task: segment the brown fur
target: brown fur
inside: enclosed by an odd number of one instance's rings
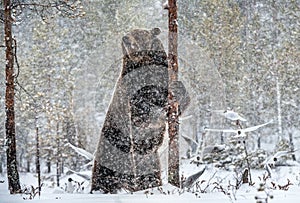
[[[118,80],[116,88],[103,125],[94,163],[92,179],[92,186],[91,190],[101,190],[106,193],[114,193],[121,188],[125,188],[131,191],[140,190],[161,185],[161,170],[159,158],[157,150],[161,146],[166,129],[166,112],[168,89],[168,81],[167,56],[161,43],[157,36],[161,31],[157,28],[150,30],[134,30],[122,38],[123,62],[123,67],[121,76]]]

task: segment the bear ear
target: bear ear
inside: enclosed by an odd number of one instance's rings
[[[123,38],[122,36],[122,42],[127,44],[130,43],[130,40],[128,36],[124,36]]]
[[[160,34],[161,32],[160,28],[154,28],[151,30],[151,34],[154,36],[156,36]]]

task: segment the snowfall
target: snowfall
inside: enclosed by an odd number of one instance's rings
[[[29,194],[24,194],[10,195],[8,190],[7,179],[4,175],[0,175],[0,203],[17,203],[29,201],[32,202],[51,203],[55,202],[74,203],[92,203],[96,202],[107,203],[115,202],[118,203],[151,202],[160,203],[171,202],[175,203],[180,202],[205,202],[209,203],[226,202],[239,202],[248,203],[263,202],[278,203],[280,202],[299,203],[300,197],[300,166],[296,164],[293,166],[278,167],[272,168],[272,177],[263,180],[267,173],[265,170],[251,170],[251,174],[254,185],[243,184],[237,191],[234,186],[236,177],[233,171],[216,168],[213,164],[204,166],[202,165],[190,164],[190,160],[181,160],[181,175],[187,177],[205,169],[203,174],[199,177],[195,185],[189,189],[179,189],[165,182],[161,187],[131,193],[127,191],[121,191],[117,194],[104,194],[98,193],[90,194],[89,191],[90,184],[86,177],[91,175],[91,171],[80,172],[62,176],[60,180],[61,187],[56,187],[55,181],[55,175],[43,179],[42,191],[40,196],[37,195],[31,199]],[[37,178],[35,174],[31,173],[21,173],[20,178],[21,184],[23,188],[34,186],[35,188],[37,184]],[[67,183],[69,178],[73,179],[74,192],[70,193],[66,192]],[[76,182],[83,184],[79,187],[76,187]],[[164,180],[167,175],[163,174]]]

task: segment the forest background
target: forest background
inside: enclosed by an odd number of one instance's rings
[[[17,156],[20,172],[35,171],[35,143],[36,123],[39,129],[41,156],[44,172],[56,171],[63,174],[64,167],[79,171],[86,162],[85,158],[75,153],[68,143],[93,153],[95,151],[106,110],[109,104],[122,64],[122,55],[120,43],[122,36],[133,29],[159,27],[162,31],[160,38],[167,50],[168,13],[162,8],[164,2],[159,0],[132,0],[128,1],[116,0],[107,0],[103,1],[87,0],[82,3],[83,16],[71,19],[58,16],[43,19],[39,15],[23,12],[22,17],[16,19],[13,28],[18,49],[17,54],[18,63],[15,107],[16,117]],[[233,124],[211,111],[230,108],[242,114],[248,120],[242,125],[246,127],[274,120],[273,124],[265,127],[253,136],[247,144],[253,149],[269,146],[284,145],[291,149],[299,140],[300,91],[299,80],[300,75],[299,62],[300,57],[299,44],[300,35],[299,30],[300,22],[299,1],[290,1],[202,0],[183,0],[178,2],[179,48],[179,77],[187,87],[192,99],[191,104],[185,114],[188,119],[181,121],[181,134],[198,140],[202,140],[205,146],[212,143],[222,144],[224,137],[221,133],[206,133],[204,138],[204,127],[217,128],[230,128]],[[2,70],[0,80],[0,123],[0,144],[0,172],[5,171],[5,74]],[[0,63],[5,67],[5,52],[1,51]],[[181,147],[182,156],[187,148]],[[0,35],[4,40],[3,29]]]

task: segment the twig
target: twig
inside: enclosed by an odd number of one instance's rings
[[[207,191],[205,190],[210,186],[210,182],[215,176],[217,172],[216,170],[214,173],[209,180],[208,179],[207,185],[204,189],[203,191]]]
[[[287,184],[283,185],[282,186],[278,184],[278,186],[279,190],[283,190],[287,191],[288,190],[290,185],[293,185],[293,183],[290,183],[292,182],[288,179],[286,180],[288,181]]]
[[[15,38],[13,38],[14,44],[14,56],[17,68],[17,74],[15,75],[15,79],[16,81],[19,75],[19,72],[20,68],[17,57],[17,43]]]

